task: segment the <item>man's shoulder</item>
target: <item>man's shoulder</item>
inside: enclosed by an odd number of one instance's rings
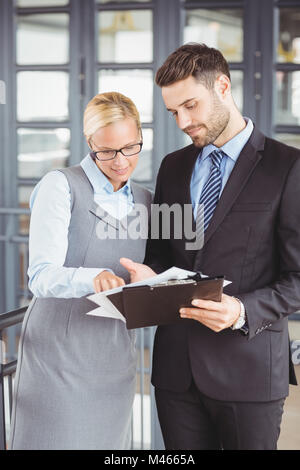
[[[263,153],[263,159],[266,165],[267,171],[271,172],[271,174],[275,173],[279,174],[284,179],[291,170],[297,172],[297,174],[300,174],[300,149],[293,147],[273,138],[265,137],[265,143]]]
[[[300,149],[287,144],[273,138],[267,137],[265,139],[265,150],[266,152],[270,152],[278,157],[282,156],[284,158],[296,159],[300,159]]]

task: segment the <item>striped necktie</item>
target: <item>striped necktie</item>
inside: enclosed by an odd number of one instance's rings
[[[215,150],[210,154],[211,164],[211,170],[208,179],[205,184],[202,191],[199,202],[198,213],[203,215],[200,219],[202,218],[202,224],[199,220],[197,231],[201,228],[205,232],[213,215],[215,209],[218,202],[221,188],[222,184],[222,177],[220,167],[221,163],[224,153],[219,150]]]

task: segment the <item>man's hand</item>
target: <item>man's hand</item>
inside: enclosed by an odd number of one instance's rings
[[[220,302],[198,299],[192,300],[192,305],[198,308],[186,308],[180,309],[180,314],[182,318],[189,318],[198,321],[214,331],[219,332],[233,325],[233,324],[238,318],[240,314],[240,302],[233,297],[223,294]]]
[[[121,278],[115,275],[108,271],[102,271],[101,273],[96,276],[93,280],[93,282],[95,293],[97,293],[117,287],[125,285],[125,281]]]
[[[120,258],[120,262],[122,266],[126,268],[130,274],[131,279],[131,283],[137,282],[155,276],[156,274],[151,268],[146,265],[140,263],[136,263],[131,260],[132,259],[124,258]]]

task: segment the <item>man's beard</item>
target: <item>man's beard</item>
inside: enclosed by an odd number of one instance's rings
[[[189,134],[188,132],[193,129],[200,128],[199,135],[190,136],[193,142],[196,147],[203,147],[216,141],[219,136],[223,133],[227,126],[230,118],[230,113],[228,109],[221,103],[217,96],[213,96],[212,105],[213,110],[210,114],[207,120],[206,124],[200,123],[194,125],[184,130],[185,133]]]

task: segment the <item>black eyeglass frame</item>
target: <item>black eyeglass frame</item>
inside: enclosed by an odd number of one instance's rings
[[[123,154],[122,155],[126,157],[126,158],[129,157],[139,154],[141,151],[143,146],[143,142],[139,142],[131,145],[138,145],[140,146],[139,151],[129,155],[125,155],[123,152],[124,149],[128,147],[124,147],[122,148],[117,150],[115,149],[109,149],[110,151],[114,151],[115,153],[116,154],[112,157],[107,159],[102,159],[97,156],[97,153],[103,152],[105,150],[100,151],[96,151],[92,150],[91,154],[92,158],[96,158],[97,160],[102,162],[107,161],[114,160],[119,152]]]

